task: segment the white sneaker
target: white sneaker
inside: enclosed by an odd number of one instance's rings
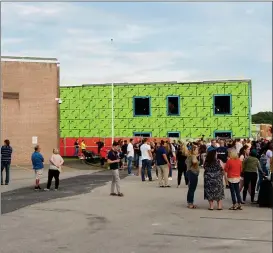
[[[171,181],[172,181],[172,177],[167,178]]]
[[[45,188],[44,191],[49,191],[51,189]]]

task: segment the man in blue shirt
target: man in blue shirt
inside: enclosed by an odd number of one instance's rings
[[[158,171],[159,185],[161,188],[168,187],[170,187],[168,179],[170,164],[167,157],[167,153],[165,147],[166,143],[162,140],[161,139],[160,147],[157,148],[156,153],[156,164],[158,168]]]
[[[10,184],[9,183],[10,177],[10,168],[12,152],[13,152],[12,148],[10,145],[10,141],[5,139],[4,144],[1,148],[1,185],[3,185],[3,171],[4,169],[6,173],[5,184],[6,185]]]
[[[33,149],[35,150],[31,157],[33,168],[35,172],[35,179],[36,177],[35,186],[35,190],[41,190],[40,184],[40,180],[42,176],[43,172],[44,164],[44,159],[41,153],[40,152],[41,150],[39,145],[38,145]]]
[[[216,140],[212,140],[211,142],[211,146],[208,147],[207,152],[209,152],[217,149]]]

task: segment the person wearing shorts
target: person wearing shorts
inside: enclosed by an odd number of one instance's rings
[[[41,190],[40,183],[41,178],[43,174],[44,164],[44,159],[41,153],[40,152],[41,150],[39,145],[38,145],[34,147],[34,152],[31,157],[33,168],[33,169],[35,173],[35,190]]]

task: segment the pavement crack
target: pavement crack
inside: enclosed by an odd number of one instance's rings
[[[247,238],[236,238],[218,237],[209,236],[193,235],[182,234],[166,233],[153,233],[153,235],[160,236],[164,236],[181,237],[191,238],[204,239],[220,240],[235,241],[240,241],[253,242],[270,243],[272,244],[272,240],[267,240],[257,239],[251,238],[253,239]]]

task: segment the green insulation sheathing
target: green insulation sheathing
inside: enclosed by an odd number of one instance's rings
[[[186,83],[161,83],[139,84],[114,84],[114,133],[115,137],[132,137],[135,132],[150,132],[152,137],[168,137],[168,132],[180,132],[180,138],[199,138],[202,134],[209,138],[213,138],[215,132],[220,131],[231,132],[233,137],[251,137],[251,80],[243,80],[241,81],[221,81]],[[112,89],[111,85],[105,85],[93,85],[70,87],[61,87],[60,122],[60,135],[62,138],[67,137],[111,137],[112,111]],[[231,115],[214,115],[214,95],[231,95]],[[150,97],[151,115],[134,117],[133,100],[135,96],[141,97],[146,96]],[[179,96],[180,108],[180,116],[167,116],[167,96]]]

